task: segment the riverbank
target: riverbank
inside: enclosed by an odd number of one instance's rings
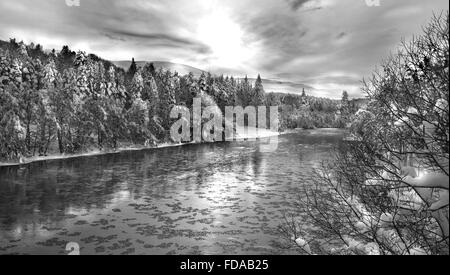
[[[93,150],[88,152],[76,154],[52,154],[45,156],[37,156],[28,158],[24,158],[20,161],[14,162],[10,162],[0,161],[0,167],[17,166],[29,164],[35,162],[45,161],[52,160],[67,159],[83,157],[104,155],[111,154],[115,154],[123,152],[146,150],[163,148],[181,146],[193,143],[177,144],[170,144],[166,143],[164,144],[160,144],[156,146],[151,147],[147,146],[131,147],[124,147],[114,150],[109,150],[105,151],[99,150]]]
[[[20,161],[0,161],[0,167],[7,167],[24,165],[36,162],[53,160],[68,159],[83,157],[95,156],[113,154],[124,152],[159,149],[171,147],[176,147],[188,145],[197,144],[196,142],[189,142],[187,143],[161,143],[154,146],[132,146],[122,147],[118,149],[114,150],[103,150],[95,149],[88,152],[76,154],[52,154],[45,156],[39,156],[24,158]],[[236,137],[236,140],[254,139],[267,138],[280,135],[291,133],[295,130],[278,133],[267,130],[257,132],[256,129],[249,129],[246,134]]]

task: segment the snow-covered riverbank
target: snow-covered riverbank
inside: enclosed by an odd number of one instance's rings
[[[21,162],[0,162],[0,167],[11,166],[15,166],[27,164],[35,162],[53,160],[67,159],[83,157],[103,155],[111,154],[115,154],[123,152],[137,151],[144,150],[159,149],[164,148],[181,146],[186,145],[193,144],[195,143],[184,143],[180,144],[170,143],[163,143],[154,147],[138,146],[130,147],[126,147],[120,148],[116,150],[109,150],[105,151],[99,150],[93,150],[89,152],[82,153],[76,154],[52,154],[45,156],[38,156],[27,158],[23,158]]]
[[[24,158],[19,161],[15,162],[11,161],[0,161],[0,167],[15,166],[23,165],[42,161],[55,160],[76,158],[83,157],[113,154],[124,152],[157,149],[182,146],[195,144],[195,142],[188,143],[162,143],[152,147],[140,146],[135,146],[123,147],[116,150],[111,150],[103,151],[98,149],[83,153],[75,154],[50,154],[46,156],[37,156],[28,158]],[[249,128],[246,134],[243,129],[237,129],[238,136],[237,134],[236,140],[254,139],[267,138],[289,133],[291,132],[278,133],[268,130],[256,130],[256,128]]]

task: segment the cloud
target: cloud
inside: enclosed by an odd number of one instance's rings
[[[292,9],[296,10],[302,7],[307,3],[311,1],[312,0],[289,0],[289,1],[291,5]]]
[[[223,0],[81,0],[81,6],[71,8],[65,5],[65,0],[1,0],[0,5],[0,39],[6,40],[13,36],[20,40],[43,44],[45,48],[58,49],[67,44],[76,50],[85,50],[112,60],[127,60],[134,57],[138,60],[156,60],[178,62],[218,73],[230,73],[240,76],[261,73],[263,77],[302,83],[315,87],[315,94],[339,98],[343,89],[358,96],[361,79],[370,75],[377,64],[399,45],[400,40],[421,32],[421,26],[427,23],[432,14],[448,8],[447,0],[398,0],[392,1],[382,0],[380,7],[370,7],[362,0]]]
[[[331,1],[321,0],[287,0],[290,4],[292,9],[296,11],[298,10],[309,11],[319,10],[324,8],[327,7],[330,2]]]
[[[368,7],[364,1],[346,0],[330,1],[288,1],[288,9],[278,8],[260,12],[250,20],[244,21],[247,31],[264,46],[256,66],[266,73],[277,71],[274,77],[282,77],[298,82],[302,81],[313,86],[330,97],[340,97],[343,89],[347,89],[355,95],[360,93],[361,79],[370,76],[375,67],[385,57],[398,46],[402,38],[408,39],[414,34],[421,33],[421,27],[428,22],[433,12],[448,8],[448,3],[444,1],[382,1],[381,7]],[[322,8],[309,13],[310,8],[316,6]]]
[[[210,50],[208,46],[204,44],[197,41],[178,37],[173,35],[158,33],[145,33],[136,31],[128,30],[108,30],[107,35],[109,38],[114,37],[119,40],[126,41],[131,38],[134,39],[140,39],[149,42],[150,45],[163,47],[176,48],[189,48],[196,51],[200,54],[204,54],[210,52]]]

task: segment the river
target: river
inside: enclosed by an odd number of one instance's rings
[[[280,136],[277,150],[273,152],[261,152],[261,141],[239,141],[228,143],[190,145],[77,158],[41,161],[20,166],[0,167],[0,254],[67,254],[66,245],[71,242],[79,244],[81,254],[248,254],[256,255],[277,254],[294,254],[299,252],[284,241],[278,230],[285,212],[293,210],[293,204],[311,175],[313,169],[330,156],[331,150],[343,136],[343,131],[331,129],[305,131],[301,130]]]

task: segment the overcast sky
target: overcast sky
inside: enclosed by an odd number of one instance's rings
[[[0,0],[0,39],[5,40],[15,36],[20,41],[40,43],[47,49],[59,49],[67,43],[73,50],[82,50],[93,53],[110,60],[128,60],[134,57],[138,60],[155,61],[168,61],[185,64],[216,73],[256,76],[258,72],[265,78],[285,80],[311,85],[316,88],[317,95],[335,97],[345,89],[355,96],[359,94],[360,80],[371,72],[381,59],[397,46],[401,38],[408,38],[420,32],[421,25],[425,24],[433,14],[448,9],[448,0],[380,0],[380,6],[368,6],[364,0],[80,0],[80,7],[68,7],[65,0]]]

